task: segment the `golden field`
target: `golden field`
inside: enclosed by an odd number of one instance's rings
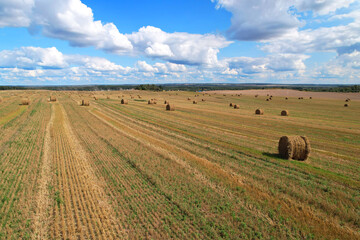
[[[99,92],[1,91],[0,107],[0,239],[360,239],[360,94],[325,94],[295,92],[287,90],[258,90],[197,93],[191,92],[158,92],[136,91]],[[277,150],[279,138],[285,135],[308,136],[312,149],[310,158],[305,161],[285,160],[278,157]],[[165,111],[165,100],[175,107],[175,111]],[[264,115],[254,115],[257,108],[264,110]],[[281,116],[281,110],[289,110],[289,116]],[[20,105],[23,99],[29,99],[29,105]],[[229,108],[230,103],[239,105],[239,109]],[[350,98],[348,107],[344,107],[346,97]],[[156,104],[148,104],[149,99],[156,99]],[[121,104],[121,99],[128,100],[128,104]],[[274,96],[267,102],[267,94]],[[56,101],[50,101],[50,96],[56,97]]]

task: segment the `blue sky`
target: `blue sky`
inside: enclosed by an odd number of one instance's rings
[[[0,8],[0,85],[35,85],[86,84],[165,83],[212,83],[216,82],[249,83],[255,82],[268,83],[333,83],[360,84],[360,4],[358,0],[279,0],[275,1],[265,0],[252,1],[242,0],[150,0],[125,1],[105,0],[101,1],[89,0],[63,0],[59,1],[37,0],[1,0]]]

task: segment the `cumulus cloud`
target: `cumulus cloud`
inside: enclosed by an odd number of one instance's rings
[[[309,29],[301,31],[295,34],[291,37],[285,37],[274,40],[262,47],[263,50],[270,52],[304,53],[307,53],[319,51],[336,51],[341,54],[343,52],[350,52],[354,50],[358,49],[360,41],[360,18],[354,18],[354,21],[347,25],[343,25],[330,27],[323,27],[315,29]]]
[[[141,54],[144,53],[148,57],[155,57],[175,63],[194,65],[215,65],[218,61],[217,56],[219,49],[227,46],[231,43],[221,36],[210,34],[205,35],[184,33],[167,33],[158,28],[150,26],[143,27],[137,32],[126,35],[133,45],[134,47],[134,51]]]
[[[113,23],[103,23],[97,20],[95,22],[92,9],[88,7],[79,0],[64,0],[60,1],[38,0],[5,0],[0,2],[0,27],[26,27],[32,32],[41,31],[45,36],[68,41],[71,46],[84,47],[92,46],[96,48],[110,53],[122,55],[140,55],[172,62],[192,65],[210,65],[218,63],[217,56],[219,49],[228,46],[231,42],[226,40],[224,37],[212,34],[200,35],[202,34],[176,33],[167,33],[158,28],[149,26],[141,28],[139,31],[131,34],[122,34]]]
[[[68,65],[67,64],[62,53],[58,51],[55,47],[50,48],[28,47],[23,47],[16,50],[5,50],[0,52],[0,68],[13,68],[34,69],[38,67],[43,68],[62,68]]]
[[[232,24],[228,32],[229,36],[234,39],[249,41],[264,41],[286,36],[290,37],[297,33],[299,27],[304,24],[298,19],[297,12],[311,11],[318,15],[322,15],[327,14],[341,8],[347,7],[356,0],[279,0],[275,1],[261,0],[256,1],[240,0],[210,0],[216,2],[218,8],[223,8],[232,13]]]
[[[298,72],[306,69],[304,61],[310,57],[302,54],[277,54],[260,58],[244,57],[237,57],[224,59],[224,61],[228,67],[223,73],[226,74],[234,74],[240,72],[246,74],[252,74],[270,72],[279,72],[294,71]]]

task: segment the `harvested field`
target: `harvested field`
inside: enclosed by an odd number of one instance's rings
[[[360,162],[359,158],[360,130],[360,103],[354,95],[340,98],[325,99],[316,93],[311,93],[311,100],[303,91],[301,96],[293,95],[277,95],[275,91],[245,93],[245,91],[206,94],[206,101],[195,104],[186,99],[195,94],[190,92],[154,92],[129,90],[103,93],[99,92],[82,93],[90,98],[88,107],[78,106],[84,97],[75,92],[56,92],[57,102],[48,103],[50,92],[44,91],[31,94],[21,90],[14,95],[7,91],[1,91],[0,119],[0,238],[9,239],[360,239]],[[31,102],[29,106],[18,105],[25,94]],[[292,114],[285,118],[278,114],[285,109]],[[261,116],[254,115],[255,109],[262,109],[266,113]],[[127,96],[129,105],[121,104],[123,99],[115,96]],[[157,100],[166,104],[149,104],[146,99]],[[235,103],[242,106],[235,111],[228,103]],[[351,98],[350,107],[344,108],[346,98]],[[283,135],[288,136],[280,145],[279,140]],[[306,148],[306,141],[311,142],[311,156],[310,147]],[[307,140],[300,139],[294,136],[307,136]],[[140,95],[143,100],[128,97]],[[92,96],[103,96],[96,100]],[[265,101],[271,95],[272,101]]]

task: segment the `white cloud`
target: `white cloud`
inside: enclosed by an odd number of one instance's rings
[[[274,1],[262,0],[253,1],[243,0],[210,0],[216,2],[218,8],[223,8],[232,13],[232,25],[228,31],[230,37],[239,40],[246,40],[257,41],[274,39],[285,36],[290,37],[297,33],[299,27],[306,23],[300,21],[297,15],[297,12],[311,11],[315,14],[320,15],[328,14],[337,10],[337,9],[349,7],[349,5],[356,0],[278,0]]]
[[[306,68],[304,61],[310,57],[305,55],[299,54],[277,54],[260,58],[244,57],[237,57],[224,59],[224,61],[228,67],[223,73],[227,74],[231,73],[233,74],[236,72],[231,72],[231,70],[235,69],[237,73],[252,74],[271,72],[292,72],[290,71],[299,72],[303,72]]]
[[[231,43],[221,36],[211,34],[167,33],[158,28],[149,26],[140,28],[139,31],[131,34],[122,34],[113,23],[103,23],[97,20],[95,22],[92,9],[88,7],[79,0],[64,0],[60,1],[38,0],[7,0],[5,1],[0,1],[0,27],[27,27],[30,32],[34,32],[41,31],[45,36],[68,41],[71,46],[84,47],[92,46],[98,49],[115,54],[124,55],[142,55],[152,58],[156,58],[175,63],[179,63],[201,65],[201,64],[210,65],[218,63],[217,56],[219,49],[227,46]]]
[[[13,68],[15,67],[27,69],[33,69],[38,67],[45,68],[64,68],[67,64],[64,59],[63,54],[53,47],[51,48],[27,47],[23,47],[14,51],[5,50],[0,52],[0,68]]]
[[[158,28],[150,26],[143,27],[137,32],[126,35],[133,45],[135,52],[150,57],[157,57],[166,61],[177,63],[192,65],[213,65],[218,62],[217,55],[219,49],[228,46],[231,42],[227,41],[224,37],[210,34],[205,35],[184,33],[167,33]]]

